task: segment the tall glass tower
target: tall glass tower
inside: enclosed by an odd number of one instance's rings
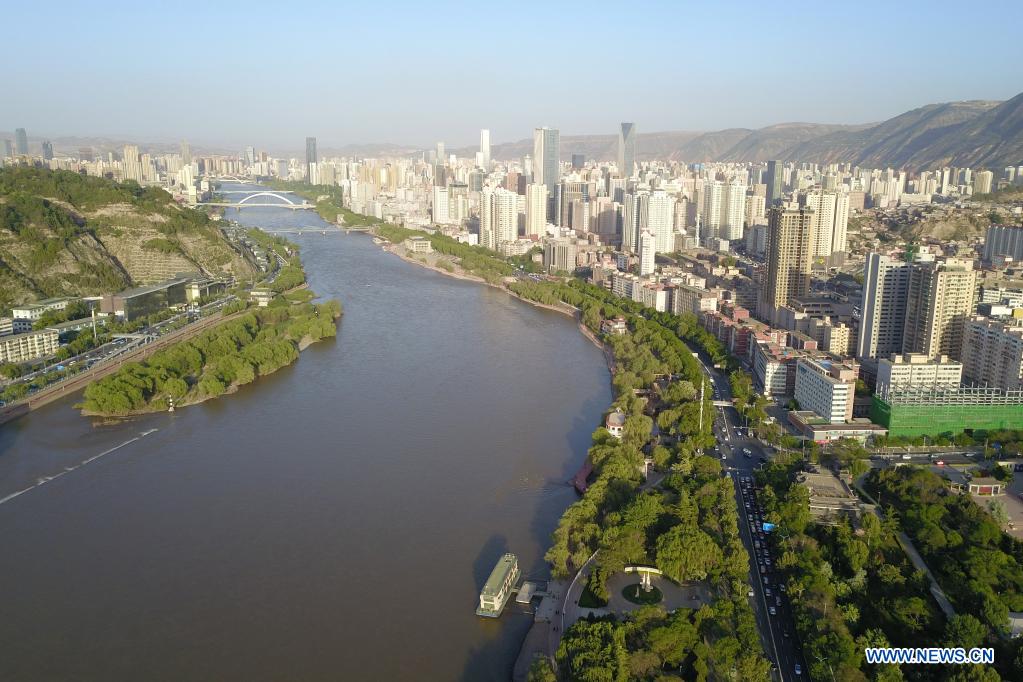
[[[620,131],[618,145],[618,165],[619,171],[625,179],[633,176],[635,169],[635,124],[630,122],[623,122],[620,127]]]
[[[312,168],[318,161],[315,137],[306,137],[306,148],[307,180],[311,180],[313,176]]]

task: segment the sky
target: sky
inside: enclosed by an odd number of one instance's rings
[[[198,144],[300,151],[306,136],[316,136],[321,147],[384,142],[425,147],[443,139],[450,148],[478,143],[480,128],[490,128],[493,144],[527,138],[535,126],[559,127],[563,135],[616,133],[619,121],[635,121],[639,132],[760,127],[782,122],[861,123],[879,121],[929,103],[971,99],[1007,99],[1023,91],[1023,2],[999,0],[970,4],[939,1],[777,2],[697,2],[478,2],[379,0],[372,2],[87,2],[20,0],[3,8],[4,64],[0,97],[0,131],[25,126],[31,136],[102,136],[153,141],[189,140]]]

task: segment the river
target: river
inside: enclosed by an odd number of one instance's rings
[[[0,680],[506,680],[532,616],[512,604],[498,622],[474,616],[478,592],[501,552],[515,552],[526,575],[546,576],[543,554],[559,517],[575,496],[565,482],[582,463],[592,430],[612,398],[603,356],[564,315],[530,306],[490,287],[445,277],[385,253],[364,234],[290,236],[300,245],[312,288],[321,296],[341,299],[345,309],[337,338],[312,345],[294,365],[210,403],[105,426],[95,425],[72,410],[74,397],[51,405],[0,428],[0,498],[28,489],[0,504]],[[271,229],[327,225],[311,212],[253,207],[227,217]]]

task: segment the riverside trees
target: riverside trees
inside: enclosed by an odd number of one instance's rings
[[[243,385],[295,361],[298,356],[298,345],[302,340],[315,341],[336,335],[335,319],[342,312],[336,301],[322,304],[278,305],[251,311],[237,319],[226,322],[196,337],[155,353],[145,361],[129,363],[115,373],[90,384],[85,390],[83,408],[88,413],[112,416],[167,409],[169,398],[178,403],[197,402],[223,394],[229,387]]]

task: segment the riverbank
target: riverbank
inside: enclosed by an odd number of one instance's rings
[[[504,280],[499,284],[491,282],[482,277],[461,271],[449,270],[424,260],[407,254],[401,245],[386,241],[380,245],[383,250],[396,256],[405,261],[446,276],[465,281],[475,282],[501,291],[529,305],[566,315],[575,319],[579,330],[586,338],[603,352],[609,372],[613,375],[615,370],[613,350],[586,327],[582,320],[582,311],[578,308],[562,302],[557,305],[551,305],[529,299],[510,289]],[[372,230],[368,233],[378,238],[383,239]],[[453,268],[458,264],[449,263]]]
[[[547,594],[535,611],[533,623],[522,639],[512,670],[511,682],[527,682],[531,668],[539,657],[552,661],[562,634],[555,623],[564,623],[562,612],[566,607],[569,587],[563,580],[552,579],[548,584]],[[456,263],[445,261],[450,269],[439,266],[424,259],[408,255],[402,245],[386,240],[371,229],[374,239],[381,249],[410,263],[455,279],[479,283],[499,290],[531,306],[556,312],[573,318],[580,333],[603,353],[610,378],[614,377],[616,370],[614,350],[584,324],[582,309],[561,301],[554,305],[536,301],[510,289],[505,278],[498,284],[472,274],[454,270],[461,267]],[[588,453],[586,461],[592,464]]]
[[[245,308],[193,339],[185,340],[155,353],[145,361],[128,363],[112,374],[87,386],[81,406],[82,416],[112,418],[130,417],[199,404],[218,397],[235,393],[239,388],[295,362],[304,348],[317,341],[335,336],[337,323],[342,313],[340,304],[335,301],[320,304],[292,301],[278,296],[268,307]]]

